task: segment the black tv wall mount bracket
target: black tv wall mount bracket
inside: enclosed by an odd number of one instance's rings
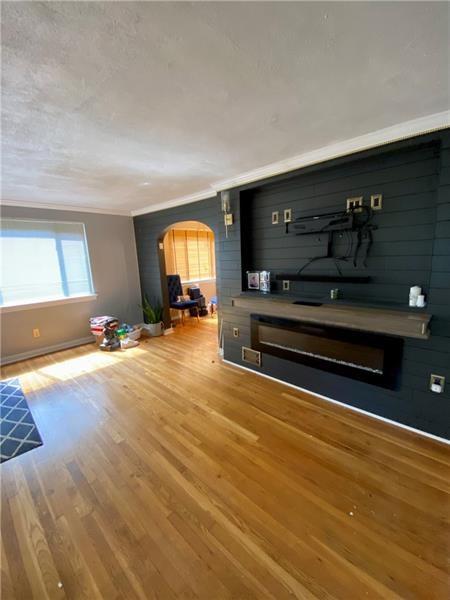
[[[337,261],[345,261],[352,260],[354,267],[358,267],[358,259],[362,257],[362,265],[366,267],[366,260],[373,242],[372,232],[378,227],[372,223],[373,211],[369,206],[358,206],[342,212],[325,213],[303,217],[296,218],[292,223],[296,235],[300,236],[307,235],[321,235],[326,234],[326,255],[313,257],[300,269],[299,273],[312,263],[320,260],[333,259],[339,272],[340,272]],[[348,247],[344,254],[336,256],[333,252],[336,233],[341,236],[346,231],[348,238]],[[356,245],[353,239],[352,233],[356,233]],[[286,233],[289,233],[289,224],[286,224]]]

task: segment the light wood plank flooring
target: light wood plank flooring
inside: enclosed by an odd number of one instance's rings
[[[216,353],[216,327],[211,319],[189,324],[170,336],[146,341],[137,348],[114,354],[102,353],[90,345],[4,367],[3,378],[19,375],[45,445],[2,465],[2,599],[171,599],[175,598],[228,599],[340,598],[345,599],[448,598],[449,504],[449,447],[383,423],[222,363]]]

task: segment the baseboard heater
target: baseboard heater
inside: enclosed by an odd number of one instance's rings
[[[251,315],[251,347],[262,354],[268,354],[330,372],[390,389],[395,389],[398,384],[402,358],[403,340],[400,338],[327,325],[317,325],[300,321],[261,315]]]

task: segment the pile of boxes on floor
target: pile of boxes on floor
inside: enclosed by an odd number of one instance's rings
[[[95,336],[100,349],[104,351],[111,351],[119,349],[126,349],[139,345],[138,339],[141,337],[141,327],[137,326],[131,326],[125,323],[121,324],[117,318],[110,316],[97,316],[89,319],[92,334]]]

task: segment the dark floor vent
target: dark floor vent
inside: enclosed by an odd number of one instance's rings
[[[242,359],[243,361],[251,364],[257,366],[261,366],[261,354],[260,352],[250,348],[242,346]]]

